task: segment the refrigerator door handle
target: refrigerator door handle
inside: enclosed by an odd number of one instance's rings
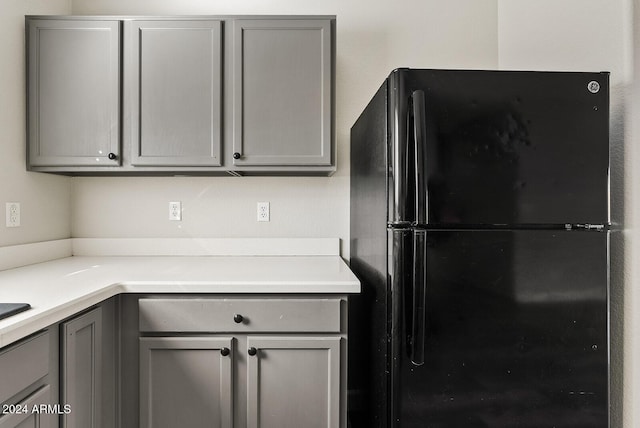
[[[416,224],[426,224],[428,221],[428,205],[426,159],[425,157],[427,140],[425,95],[423,90],[417,90],[412,93],[411,99],[412,103],[413,127],[413,134],[415,194],[415,216],[414,220]]]
[[[417,366],[423,365],[425,361],[426,308],[427,268],[427,230],[422,230],[414,229],[413,234],[413,248],[412,315],[410,359],[412,363]]]

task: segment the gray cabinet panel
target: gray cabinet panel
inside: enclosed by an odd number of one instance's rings
[[[213,20],[186,21],[182,20],[163,21],[129,21],[125,23],[126,42],[125,47],[127,60],[125,70],[127,77],[125,92],[127,101],[124,107],[132,110],[124,112],[126,117],[130,116],[130,124],[124,136],[130,139],[131,151],[131,164],[135,166],[220,166],[221,125],[221,22]]]
[[[49,20],[27,20],[28,48],[28,135],[29,163],[33,166],[114,166],[119,164],[120,130],[120,23],[116,20],[109,21]],[[108,158],[111,152],[116,159]]]
[[[246,296],[177,296],[167,297],[147,295],[132,296],[121,316],[124,323],[121,361],[126,365],[136,363],[139,370],[123,370],[123,424],[142,427],[185,426],[264,428],[346,428],[346,301],[344,296]],[[244,315],[240,323],[234,320],[234,314]],[[140,353],[130,347],[137,342]],[[220,349],[229,348],[227,355],[222,355]],[[136,377],[140,383],[127,379]],[[255,356],[249,349],[256,348]]]
[[[103,351],[102,344],[102,308],[97,308],[72,320],[62,324],[62,403],[70,405],[72,412],[63,416],[62,426],[69,428],[97,428],[102,426],[101,422],[102,360]]]
[[[26,18],[28,77],[27,154],[28,168],[35,171],[74,174],[133,174],[260,175],[264,174],[325,175],[335,172],[334,88],[335,54],[335,18],[330,16],[257,16],[157,17],[77,17],[35,16]]]
[[[238,159],[234,155],[234,166],[247,166],[270,165],[278,166],[299,165],[330,165],[332,161],[331,152],[332,130],[332,45],[330,20],[299,20],[275,19],[243,20],[233,20],[233,151],[241,155]]]
[[[231,338],[211,337],[157,337],[140,339],[140,427],[145,428],[191,428],[232,428],[233,396],[232,384],[233,380],[232,366],[233,350]],[[230,351],[226,356],[220,351],[224,348]]]
[[[49,373],[49,333],[45,332],[4,349],[0,353],[0,403],[19,393]]]
[[[139,331],[150,332],[245,332],[314,332],[319,333],[340,332],[340,299],[278,299],[272,298],[252,299],[189,298],[185,299],[169,298],[144,298],[139,301],[140,310],[139,317]]]
[[[49,385],[45,385],[19,404],[19,408],[24,410],[24,412],[6,414],[0,417],[0,428],[53,428],[55,423],[55,413],[47,411],[41,413],[33,411],[34,406],[52,404],[51,395],[51,389]]]
[[[247,348],[257,348],[256,355],[247,357],[247,428],[340,428],[340,339],[336,337],[252,337],[247,338]]]

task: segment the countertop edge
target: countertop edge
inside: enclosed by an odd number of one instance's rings
[[[0,329],[0,349],[22,339],[106,300],[120,294],[218,294],[222,295],[241,294],[257,294],[264,295],[279,294],[302,295],[343,295],[356,294],[360,292],[360,284],[346,283],[336,284],[321,291],[314,289],[292,291],[291,287],[284,284],[280,287],[270,287],[268,291],[246,288],[242,288],[231,291],[210,291],[211,284],[192,285],[187,289],[176,289],[176,284],[155,282],[151,283],[137,281],[109,285],[100,290],[78,298],[61,305],[39,312],[28,314],[27,318],[9,326]]]
[[[0,349],[5,347],[87,309],[94,305],[120,294],[207,294],[230,295],[246,294],[265,295],[285,294],[292,295],[347,295],[360,293],[360,283],[340,257],[334,256],[317,257],[317,261],[331,259],[347,270],[333,279],[314,280],[312,276],[306,279],[273,279],[265,278],[260,280],[224,279],[213,278],[209,280],[195,279],[175,280],[144,279],[126,280],[119,279],[114,282],[112,278],[105,278],[103,283],[87,287],[86,294],[83,289],[78,290],[68,299],[49,305],[37,305],[29,310],[0,321]],[[166,259],[162,257],[143,257],[144,262],[150,259]],[[38,270],[47,269],[48,262],[38,266]],[[295,260],[288,257],[275,257],[282,260]],[[50,262],[55,264],[66,259],[60,259]],[[180,257],[179,259],[194,259],[190,257]],[[31,293],[39,292],[37,286]],[[306,257],[313,261],[316,257]],[[69,260],[78,259],[70,256]]]
[[[53,307],[42,311],[38,311],[31,313],[28,311],[24,312],[25,318],[11,325],[0,329],[0,349],[61,321],[92,306],[121,293],[122,287],[118,284],[113,284],[102,289],[78,298],[69,301],[64,304]]]

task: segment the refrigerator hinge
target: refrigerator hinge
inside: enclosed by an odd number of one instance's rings
[[[398,221],[396,222],[387,222],[387,228],[390,229],[400,229],[400,230],[412,228],[412,226],[414,226],[412,222],[404,221]]]
[[[605,226],[602,224],[592,224],[587,223],[583,224],[565,224],[565,229],[568,230],[578,229],[579,230],[590,230],[601,231],[605,230]]]

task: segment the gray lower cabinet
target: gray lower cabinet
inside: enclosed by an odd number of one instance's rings
[[[146,428],[185,426],[189,427],[254,428],[346,428],[346,298],[289,297],[285,298],[248,296],[227,298],[195,297],[172,298],[157,297],[141,298],[138,303],[139,328],[140,426]]]
[[[191,428],[233,428],[233,373],[232,366],[233,352],[232,339],[228,337],[146,337],[140,339],[140,428],[172,428],[176,427]]]
[[[276,337],[241,336],[231,337],[140,337],[140,428],[200,427],[225,428],[241,427],[252,428],[340,428],[341,337],[289,337],[285,335]],[[234,421],[235,390],[245,391],[246,395],[237,401],[246,403],[246,414]],[[234,367],[246,367],[246,373],[234,376]],[[246,379],[246,385],[234,385],[235,380]],[[247,344],[234,350],[234,342]]]
[[[103,350],[102,345],[102,308],[98,307],[85,314],[66,322],[61,325],[62,345],[62,403],[71,406],[71,413],[63,415],[62,426],[66,428],[97,428],[102,427],[101,419],[102,363]]]
[[[60,404],[71,411],[63,412],[60,419],[61,427],[68,428],[110,428],[116,426],[116,403],[118,399],[118,370],[116,357],[119,348],[118,341],[118,298],[112,298],[87,311],[59,324],[60,340]]]
[[[0,428],[30,427],[39,428],[56,428],[59,408],[55,406],[57,399],[55,389],[58,383],[56,379],[57,348],[55,344],[58,338],[57,334],[44,331],[0,350]]]
[[[127,120],[124,137],[131,149],[131,166],[221,166],[221,126],[222,24],[220,20],[174,20],[144,21],[134,20],[125,22],[126,88],[125,116]]]
[[[43,403],[51,403],[51,387],[48,385],[42,387],[16,406],[21,410],[0,417],[0,428],[54,428],[55,416],[48,408],[41,411],[34,411],[34,409],[39,409]]]
[[[233,139],[234,165],[239,166],[327,166],[332,164],[332,51],[331,20],[327,19],[239,19],[233,21]]]
[[[250,351],[247,366],[247,428],[321,428],[340,427],[340,337],[256,337],[252,336],[247,339],[247,346]]]
[[[103,20],[27,19],[26,26],[27,37],[28,85],[28,166],[33,167],[53,167],[88,166],[99,169],[103,167],[119,165],[120,147],[120,22],[116,20]]]

